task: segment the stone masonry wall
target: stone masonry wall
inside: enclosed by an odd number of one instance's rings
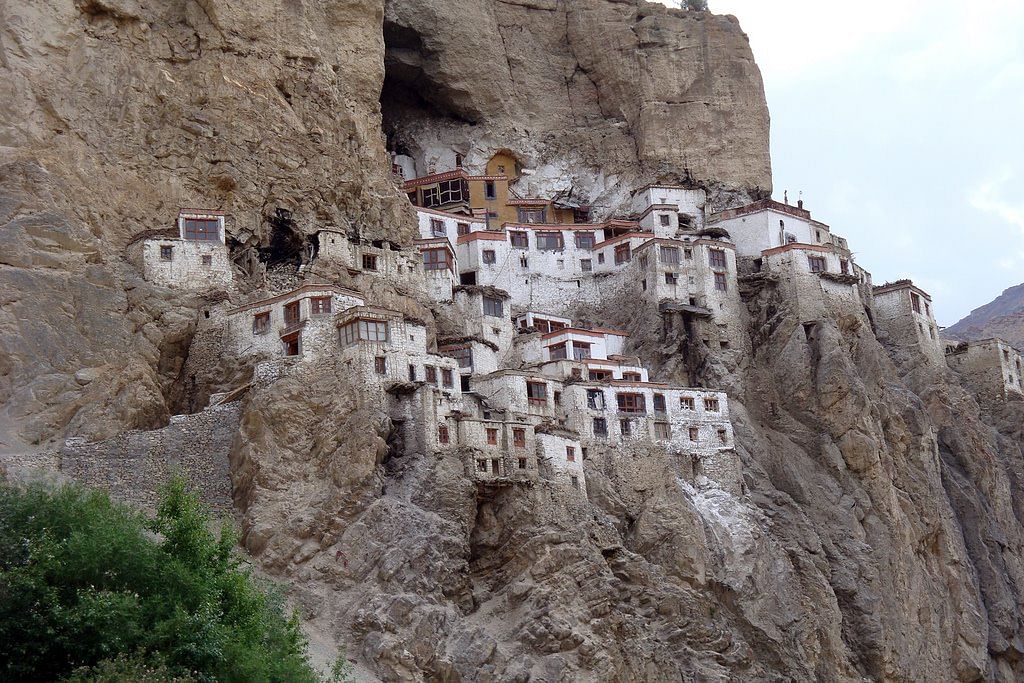
[[[158,488],[176,472],[180,472],[191,488],[198,491],[203,501],[220,513],[230,512],[232,505],[228,457],[232,442],[237,432],[241,408],[240,401],[212,407],[199,413],[174,416],[166,428],[150,431],[129,431],[104,441],[91,443],[79,438],[68,439],[60,450],[60,471],[87,485],[104,489],[116,498],[150,511],[154,509],[158,499]]]
[[[175,238],[141,240],[129,246],[128,257],[140,270],[147,281],[165,286],[199,290],[206,290],[231,287],[233,274],[227,248],[222,242],[186,240]],[[171,249],[171,259],[162,258],[161,251],[164,246]],[[210,258],[209,266],[203,263],[203,256]]]

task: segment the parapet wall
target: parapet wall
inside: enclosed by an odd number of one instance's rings
[[[213,407],[199,413],[174,416],[168,426],[159,430],[125,432],[105,441],[90,443],[80,438],[68,439],[60,451],[60,471],[84,484],[104,489],[116,498],[150,511],[154,510],[158,499],[158,489],[176,472],[180,472],[192,489],[198,491],[203,501],[219,512],[229,512],[232,505],[228,459],[233,439],[237,431],[241,408],[240,401]]]

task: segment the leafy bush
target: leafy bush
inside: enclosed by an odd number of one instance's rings
[[[165,487],[155,520],[149,520],[125,507],[112,503],[105,494],[70,486],[55,491],[0,486],[0,681],[92,680],[97,681],[316,681],[318,677],[308,662],[297,616],[286,617],[282,597],[255,582],[254,578],[240,567],[235,536],[227,524],[214,534],[209,516],[180,479]]]

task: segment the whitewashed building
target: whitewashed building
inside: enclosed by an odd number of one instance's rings
[[[182,209],[177,218],[176,235],[160,235],[159,231],[141,233],[131,240],[126,249],[128,260],[138,268],[146,280],[160,285],[177,288],[197,290],[208,290],[230,287],[233,281],[233,273],[225,238],[225,214],[220,211],[204,209]]]
[[[937,364],[944,363],[944,344],[940,337],[930,296],[908,280],[899,280],[874,288],[873,306],[874,322],[879,329],[885,332],[890,342],[897,347],[918,351],[928,360]]]
[[[337,348],[333,317],[340,312],[365,303],[361,295],[351,290],[328,284],[308,284],[276,296],[255,301],[230,309],[217,324],[222,327],[222,337],[227,351],[239,357],[271,358],[285,356],[300,357],[307,360],[335,352]]]
[[[765,199],[747,205],[718,212],[708,217],[707,225],[726,230],[741,256],[760,257],[763,251],[795,243],[817,245],[831,245],[844,252],[849,252],[845,239],[832,234],[828,225],[813,219],[801,202],[796,207],[769,199]]]

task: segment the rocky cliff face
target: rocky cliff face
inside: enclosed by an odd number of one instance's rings
[[[8,417],[1,442],[40,442],[57,435],[80,434],[100,439],[124,428],[157,426],[176,410],[174,389],[197,312],[196,302],[151,290],[125,267],[122,250],[130,236],[148,229],[172,227],[179,206],[219,207],[234,216],[229,231],[236,261],[252,273],[268,261],[293,258],[295,236],[318,225],[359,225],[365,234],[408,239],[414,227],[389,177],[381,133],[378,96],[383,78],[382,6],[376,1],[262,2],[211,0],[146,3],[135,0],[72,0],[48,2],[8,2],[0,7],[3,81],[0,103],[0,298],[0,397]]]
[[[320,641],[346,645],[367,678],[386,680],[1015,680],[1024,676],[1021,609],[1024,580],[1022,401],[981,405],[947,371],[905,357],[892,361],[862,311],[837,312],[807,330],[787,299],[769,283],[746,292],[751,356],[735,367],[680,362],[678,348],[658,337],[658,323],[622,301],[588,313],[642,335],[638,351],[669,380],[727,386],[744,474],[742,496],[690,486],[685,464],[653,453],[625,459],[598,452],[588,463],[586,504],[572,508],[546,484],[500,490],[477,489],[457,463],[397,442],[393,424],[335,364],[312,365],[247,395],[230,460],[236,509],[253,562],[286,583]],[[263,269],[291,262],[305,233],[320,225],[357,226],[367,236],[408,242],[415,224],[390,180],[381,126],[401,145],[513,147],[536,169],[536,187],[554,190],[567,183],[611,212],[625,189],[653,180],[699,182],[715,192],[755,195],[770,189],[766,109],[757,70],[735,19],[612,0],[465,2],[242,0],[57,0],[45,3],[9,2],[3,7],[0,175],[0,440],[9,452],[64,434],[101,438],[130,427],[157,427],[181,407],[181,373],[197,321],[210,302],[240,293],[183,294],[145,284],[123,259],[124,243],[140,230],[167,226],[181,205],[217,206],[234,216],[228,230],[244,296],[264,286]],[[425,316],[422,304],[387,288],[371,292],[390,306]]]
[[[1007,289],[994,300],[976,309],[955,324],[945,329],[943,334],[950,338],[964,340],[977,340],[995,337],[1004,339],[1019,349],[1024,348],[1024,283]]]
[[[463,149],[468,166],[483,165],[492,150],[512,149],[533,172],[526,189],[547,195],[563,190],[609,211],[629,192],[647,182],[698,182],[711,188],[752,194],[771,193],[768,118],[760,75],[745,37],[734,18],[703,13],[673,11],[653,3],[531,0],[501,2],[436,0],[421,2],[387,1],[384,26],[387,73],[382,98],[385,128],[394,143],[416,154],[441,149]]]

